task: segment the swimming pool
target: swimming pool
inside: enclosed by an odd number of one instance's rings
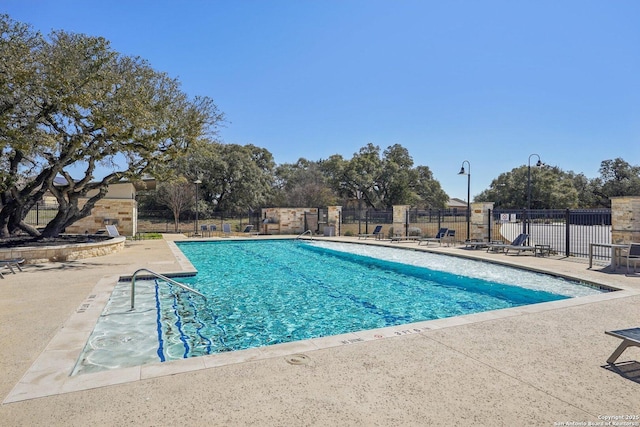
[[[119,282],[74,371],[78,373],[238,350],[362,330],[372,329],[594,294],[600,290],[556,277],[454,257],[401,249],[344,243],[292,240],[181,242],[178,246],[198,270],[197,276],[179,280],[208,296],[206,301],[198,296],[155,281],[136,281],[136,310],[129,312],[130,283]]]

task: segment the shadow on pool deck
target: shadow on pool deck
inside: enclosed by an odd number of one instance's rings
[[[509,256],[451,248],[432,248],[428,251],[469,256],[545,270],[625,290],[571,301],[567,304],[548,303],[520,308],[505,317],[495,311],[470,318],[441,319],[415,333],[388,331],[390,338],[378,339],[376,330],[351,339],[326,339],[324,345],[304,343],[278,348],[265,347],[240,359],[230,353],[218,358],[196,358],[128,373],[106,374],[133,378],[107,387],[88,379],[82,388],[59,391],[82,390],[4,404],[0,408],[0,420],[7,425],[116,425],[120,424],[165,425],[188,422],[193,425],[461,425],[551,425],[555,422],[597,422],[600,415],[639,414],[637,372],[640,348],[627,349],[617,370],[602,366],[620,341],[605,335],[603,331],[640,326],[637,314],[640,301],[640,278],[589,270],[582,263],[528,256]],[[62,332],[73,332],[73,319],[81,315],[97,284],[106,286],[142,267],[161,272],[184,271],[184,261],[176,258],[166,241],[130,241],[123,252],[102,257],[57,264],[26,266],[24,272],[4,277],[0,302],[0,362],[3,374],[0,383],[3,400],[21,385],[53,387],[68,378],[69,372],[58,372],[52,376],[39,376],[36,362],[46,349],[58,353],[60,359],[78,357],[61,349],[66,343],[54,339]],[[288,363],[292,353],[304,353],[305,364]],[[417,249],[416,245],[404,244],[402,248]],[[357,239],[338,239],[358,243]]]

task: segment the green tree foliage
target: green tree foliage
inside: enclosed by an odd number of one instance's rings
[[[207,204],[210,211],[218,211],[239,213],[254,209],[265,204],[272,194],[274,182],[275,166],[272,155],[268,150],[251,145],[224,144],[208,140],[202,140],[191,146],[187,152],[173,161],[165,165],[164,174],[171,173],[184,177],[191,182],[198,180],[203,181],[200,185],[202,201]]]
[[[594,194],[595,203],[599,206],[610,207],[610,197],[629,196],[640,196],[640,166],[633,166],[619,157],[612,160],[605,160],[601,162],[600,173],[600,177],[593,180],[591,187]]]
[[[540,167],[533,166],[529,167],[525,165],[502,174],[491,182],[490,188],[482,192],[473,199],[478,202],[496,202],[496,207],[509,208],[526,208],[528,204],[528,188],[531,194],[530,203],[532,209],[574,208],[578,206],[578,192],[574,186],[575,177],[573,173],[564,172],[557,167],[544,166]]]
[[[322,168],[327,176],[328,182],[336,193],[345,200],[361,199],[366,206],[377,209],[390,208],[394,205],[405,204],[428,207],[443,207],[449,198],[441,188],[439,182],[434,179],[432,174],[427,166],[413,167],[413,160],[406,149],[398,144],[388,147],[381,155],[379,147],[369,143],[354,154],[351,160],[345,160],[341,155],[335,155],[322,162]]]
[[[610,198],[621,196],[640,196],[640,167],[632,165],[620,158],[611,160],[605,160],[601,162],[600,177],[589,179],[583,174],[577,174],[571,171],[566,172],[557,167],[531,167],[530,173],[531,191],[531,209],[597,208],[610,207]],[[521,166],[501,175],[492,181],[490,188],[484,191],[474,198],[477,202],[496,202],[496,207],[511,208],[525,208],[527,204],[527,184],[529,177],[529,166]]]
[[[3,14],[0,18],[0,53],[3,58],[0,117],[1,124],[2,170],[9,173],[1,175],[0,236],[6,236],[20,230],[42,237],[55,236],[75,221],[89,215],[95,203],[106,195],[108,185],[124,178],[133,180],[152,170],[155,164],[167,162],[200,137],[213,129],[223,117],[209,98],[188,99],[177,81],[154,70],[142,59],[122,55],[112,50],[104,38],[55,31],[46,39]],[[57,199],[59,207],[57,215],[41,233],[23,222],[26,213],[48,191]],[[97,165],[109,167],[110,173],[96,181],[94,175]],[[65,178],[66,184],[54,186],[54,179],[59,176]],[[73,177],[73,169],[82,171],[83,177]]]
[[[287,207],[312,207],[327,206],[336,204],[337,197],[332,190],[324,173],[320,162],[315,162],[301,158],[294,164],[283,164],[277,167],[275,173],[276,177],[275,192],[272,205]]]

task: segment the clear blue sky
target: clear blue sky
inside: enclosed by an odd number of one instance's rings
[[[450,197],[466,199],[467,179],[457,174],[464,160],[471,162],[471,197],[488,187],[499,174],[528,163],[529,155],[538,153],[544,163],[597,178],[600,161],[621,157],[633,165],[640,165],[640,0],[531,0],[513,1],[399,0],[173,1],[1,0],[0,11],[47,34],[53,29],[104,36],[118,52],[147,59],[154,68],[180,80],[187,94],[211,96],[229,121],[220,133],[224,143],[251,144],[269,149],[278,164],[295,162],[300,156],[315,161],[338,153],[348,158],[369,142],[384,148],[397,143],[408,149],[416,165],[427,165]]]

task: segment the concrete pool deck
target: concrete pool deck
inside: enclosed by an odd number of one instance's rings
[[[629,348],[618,360],[618,371],[607,367],[605,361],[621,341],[606,335],[604,331],[640,326],[640,275],[626,277],[622,272],[610,273],[598,267],[588,271],[586,263],[525,255],[515,256],[466,250],[459,247],[426,247],[411,243],[393,243],[340,238],[336,240],[423,250],[488,259],[543,270],[623,289],[613,293],[422,323],[417,327],[397,327],[308,342],[293,343],[234,353],[88,375],[83,380],[69,381],[67,370],[51,374],[51,365],[77,358],[65,345],[70,341],[81,341],[85,333],[77,321],[101,308],[99,293],[113,286],[118,277],[144,267],[161,273],[184,271],[190,268],[164,240],[131,241],[121,253],[70,262],[24,266],[25,272],[5,275],[0,302],[0,364],[3,373],[0,382],[0,425],[176,425],[414,425],[551,425],[606,422],[605,417],[622,416],[614,421],[640,424],[640,412],[640,348]]]

